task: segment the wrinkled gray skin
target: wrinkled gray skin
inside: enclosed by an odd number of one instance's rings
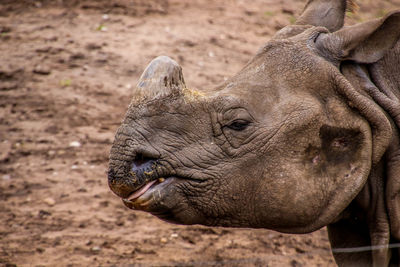
[[[186,88],[179,64],[167,57],[159,57],[152,61],[141,77],[124,120],[117,132],[110,156],[109,183],[111,190],[124,200],[125,205],[133,209],[147,211],[164,220],[182,224],[199,224],[215,226],[266,228],[288,233],[307,233],[328,225],[329,235],[336,261],[340,265],[383,266],[398,262],[398,249],[389,249],[389,243],[400,242],[400,163],[398,128],[400,124],[400,41],[400,12],[394,12],[382,18],[342,29],[346,6],[354,3],[343,1],[310,0],[296,25],[287,26],[278,32],[241,71],[223,84],[211,90],[196,91]],[[358,247],[374,245],[373,250],[364,252],[344,253],[334,248]],[[153,182],[146,192],[135,198],[135,193],[148,187]]]

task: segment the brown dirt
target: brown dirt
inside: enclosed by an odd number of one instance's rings
[[[147,63],[157,55],[169,55],[182,65],[188,86],[194,88],[207,88],[221,82],[239,70],[272,35],[276,30],[294,20],[304,5],[304,0],[274,0],[236,1],[209,0],[181,1],[177,0],[47,1],[30,1],[0,0],[0,233],[0,265],[59,266],[107,266],[111,265],[166,266],[214,266],[334,266],[325,229],[306,235],[288,235],[266,230],[211,228],[199,226],[181,226],[165,223],[150,215],[129,210],[108,189],[106,175],[108,154],[114,133],[123,116],[131,96],[131,90]],[[399,0],[377,1],[362,1],[358,15],[350,14],[349,24],[376,17],[400,5]]]

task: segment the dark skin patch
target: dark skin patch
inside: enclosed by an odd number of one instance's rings
[[[356,155],[360,148],[363,140],[362,134],[358,131],[353,129],[347,129],[333,126],[323,125],[320,129],[319,135],[322,142],[322,153],[327,162],[334,164],[338,164],[352,161]]]
[[[348,168],[350,167],[349,163],[357,161],[362,148],[363,140],[362,134],[360,131],[349,129],[324,125],[320,129],[319,136],[321,140],[321,147],[317,147],[310,144],[305,151],[305,156],[304,160],[305,166],[311,167],[311,168],[315,175],[322,176],[328,176],[335,180],[335,174],[331,172],[338,168]],[[347,177],[350,174],[346,174]]]

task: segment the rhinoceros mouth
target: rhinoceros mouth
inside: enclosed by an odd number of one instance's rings
[[[132,192],[128,197],[122,199],[125,201],[133,202],[148,191],[153,185],[157,183],[161,183],[165,181],[165,178],[160,178],[157,180],[155,180],[148,182],[142,186],[138,189]]]
[[[159,178],[155,180],[150,181],[145,184],[138,189],[134,191],[125,198],[122,198],[123,202],[128,208],[140,210],[145,210],[154,197],[153,195],[155,191],[158,198],[163,190],[177,179],[177,177],[168,177],[166,178]]]

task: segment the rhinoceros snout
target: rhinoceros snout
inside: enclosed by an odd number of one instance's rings
[[[132,190],[131,186],[127,183],[119,176],[115,170],[115,169],[110,168],[108,172],[108,182],[109,186],[113,193],[114,193],[119,196],[119,197],[124,198],[130,195],[132,191]]]
[[[141,153],[137,153],[133,160],[125,162],[126,163],[122,165],[118,165],[110,166],[108,173],[108,181],[110,189],[116,194],[122,198],[126,198],[131,194],[148,183],[159,178],[160,173],[159,172],[160,168],[156,157],[150,157],[145,154]]]

